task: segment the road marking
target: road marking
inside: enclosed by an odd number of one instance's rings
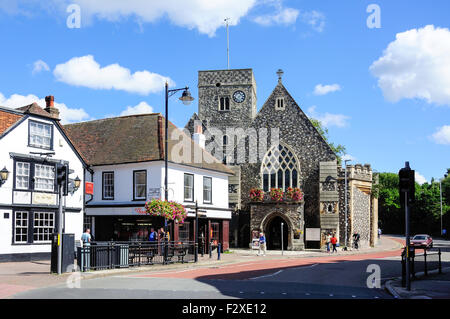
[[[258,277],[250,278],[250,280],[255,280],[257,279],[270,277],[275,276],[281,273],[282,272],[284,271],[282,270],[280,270],[272,274],[260,276]]]

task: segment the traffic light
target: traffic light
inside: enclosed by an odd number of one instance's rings
[[[408,203],[413,203],[415,200],[415,171],[410,169],[409,162],[406,162],[405,167],[399,170],[399,186],[400,200],[400,204],[403,206],[405,203],[405,196],[404,198],[406,191],[408,194]]]
[[[58,164],[57,163],[56,169],[57,174],[57,179],[58,189],[62,184],[63,188],[63,196],[68,196],[69,176],[69,169],[68,165]]]

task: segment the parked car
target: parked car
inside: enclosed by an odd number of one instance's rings
[[[433,240],[431,237],[431,236],[425,234],[421,234],[419,235],[415,235],[412,239],[410,243],[411,243],[411,246],[413,246],[417,248],[426,248],[424,249],[432,248],[433,246]]]

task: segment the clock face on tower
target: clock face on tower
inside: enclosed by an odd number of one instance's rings
[[[233,99],[236,103],[240,103],[244,102],[245,98],[246,97],[244,92],[239,90],[237,91],[233,94]]]

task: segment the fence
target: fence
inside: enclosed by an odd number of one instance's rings
[[[195,246],[194,242],[169,242],[165,243],[149,242],[96,242],[84,247],[78,247],[77,256],[78,265],[82,272],[93,270],[102,270],[120,268],[136,267],[148,265],[193,262],[195,259]]]
[[[421,254],[416,254],[414,249],[412,249],[409,257],[410,263],[410,274],[411,280],[417,279],[416,274],[423,272],[426,277],[428,274],[431,270],[438,270],[439,273],[442,273],[441,248],[436,251],[427,251],[425,248]],[[402,286],[405,287],[406,285],[406,247],[402,254]]]

